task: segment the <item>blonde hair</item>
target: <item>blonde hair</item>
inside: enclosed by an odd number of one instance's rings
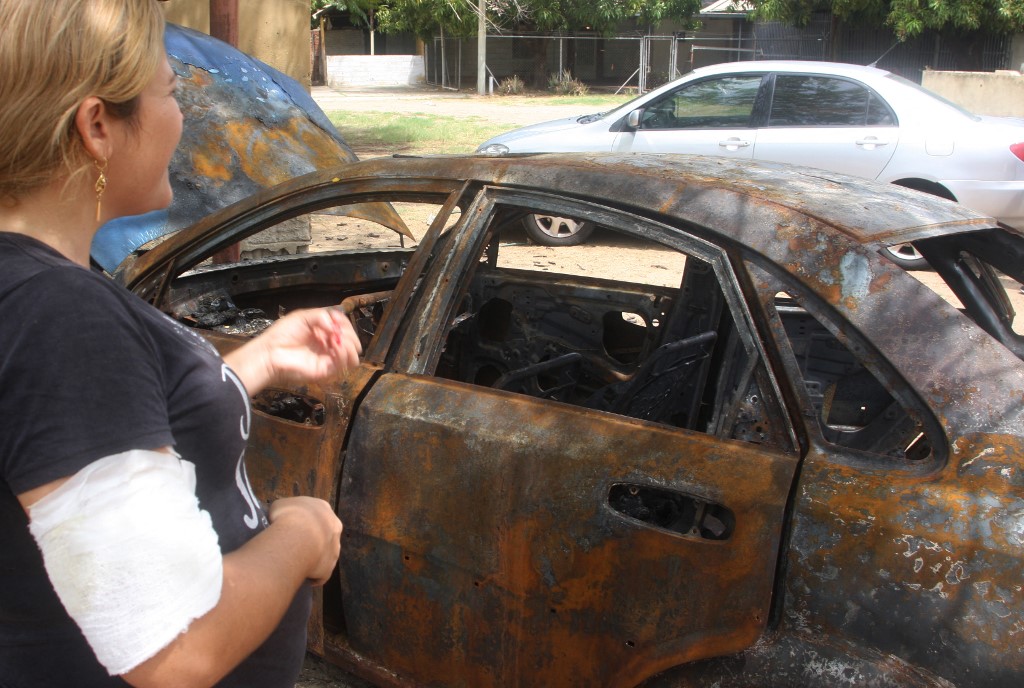
[[[164,15],[154,0],[63,0],[57,4],[37,0],[0,0],[0,199],[15,199],[52,181],[56,177],[73,178],[93,165],[74,125],[75,114],[86,96],[98,96],[116,117],[134,120],[140,94],[152,79],[164,55]]]

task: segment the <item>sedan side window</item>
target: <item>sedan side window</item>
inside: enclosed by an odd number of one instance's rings
[[[787,449],[792,447],[789,429],[774,398],[773,385],[745,327],[737,323],[710,256],[684,252],[641,237],[600,228],[585,246],[540,246],[526,242],[521,223],[522,212],[512,208],[496,216],[493,230],[446,327],[447,335],[435,373],[440,377],[690,430]]]
[[[848,80],[814,75],[776,75],[769,125],[773,127],[814,126],[895,126],[895,118],[888,106],[876,95],[860,84]]]
[[[824,441],[835,446],[857,451],[867,458],[885,457],[883,466],[922,466],[939,457],[933,440],[940,437],[924,406],[920,405],[909,390],[899,384],[892,375],[883,375],[877,365],[877,357],[869,354],[864,346],[816,308],[815,302],[752,263],[746,263],[761,291],[767,293],[762,304],[767,312],[769,325],[780,345],[789,377],[801,387],[797,392],[802,398],[803,412]]]
[[[762,78],[754,75],[704,80],[687,86],[656,102],[646,108],[641,118],[640,127],[645,130],[658,129],[748,128]]]

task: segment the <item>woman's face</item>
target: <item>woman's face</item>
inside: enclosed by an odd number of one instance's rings
[[[181,136],[183,119],[175,95],[177,77],[164,57],[153,78],[140,96],[135,123],[120,121],[115,128],[116,145],[108,163],[106,174],[108,182],[102,200],[104,220],[127,215],[135,215],[167,207],[173,198],[168,172],[169,163]]]

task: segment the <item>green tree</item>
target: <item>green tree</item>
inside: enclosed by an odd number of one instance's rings
[[[512,29],[544,32],[589,30],[601,34],[610,34],[624,21],[635,21],[642,25],[655,24],[664,20],[685,21],[700,10],[701,0],[486,0],[487,21],[495,30]],[[444,28],[446,34],[465,36],[476,34],[478,4],[476,0],[388,0],[386,9],[381,7],[381,15],[387,12],[389,30],[412,31],[425,39]]]
[[[752,0],[757,18],[781,21],[798,25],[805,25],[813,12],[830,9],[837,18],[854,23],[889,26],[901,40],[921,34],[924,30],[977,31],[996,33],[1018,33],[1024,31],[1024,0],[831,0]]]
[[[311,0],[311,27],[314,28],[319,25],[319,16],[323,11],[331,9],[343,12],[347,12],[354,26],[367,28],[370,33],[370,52],[374,55],[374,34],[378,27],[379,21],[378,16],[381,6],[388,0]]]

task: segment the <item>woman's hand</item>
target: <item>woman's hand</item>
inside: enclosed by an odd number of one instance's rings
[[[344,313],[334,307],[293,311],[277,321],[260,335],[224,357],[229,366],[238,374],[250,395],[255,394],[268,385],[288,385],[328,379],[358,365],[361,346],[358,337]]]
[[[307,533],[302,539],[307,545],[304,551],[309,555],[309,564],[307,570],[307,579],[312,585],[319,586],[324,584],[329,578],[340,556],[340,540],[342,532],[342,524],[327,502],[310,497],[294,497],[275,500],[270,504],[268,513],[271,524],[280,527],[290,527],[294,538],[299,533]]]

